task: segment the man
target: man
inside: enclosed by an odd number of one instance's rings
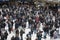
[[[30,35],[27,35],[27,40],[31,40],[31,39]]]
[[[14,36],[10,39],[13,40],[14,40]]]
[[[7,31],[4,33],[4,37],[6,40],[8,35]]]
[[[16,30],[16,38],[15,36],[14,40],[20,40],[19,37],[19,30]]]
[[[37,33],[37,39],[40,40],[41,40],[42,36],[42,31],[41,31]]]
[[[22,37],[24,33],[24,31],[22,29],[20,32],[21,40],[23,40],[23,37]]]
[[[47,34],[49,33],[49,28],[46,24],[44,28],[43,27],[44,33],[44,39],[45,39]]]

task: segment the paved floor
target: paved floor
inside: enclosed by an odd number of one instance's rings
[[[60,40],[60,36],[56,39],[50,38],[50,36],[48,34],[46,39],[41,38],[43,39],[41,40]],[[31,29],[25,29],[25,34],[23,36],[23,40],[26,40],[26,34],[28,34],[30,30]],[[10,35],[9,33],[7,40],[11,40],[11,37],[16,35],[15,34],[13,31]],[[36,36],[36,34],[33,34],[32,36],[32,40],[35,40]],[[19,28],[19,30],[20,30],[20,29]],[[28,30],[28,31],[27,32],[27,30]],[[43,33],[43,35],[44,35],[44,34]]]
[[[48,34],[46,39],[41,38],[43,39],[41,40],[60,40],[60,38],[55,39],[51,38],[50,37]],[[16,35],[14,33],[13,31],[11,34],[10,33],[7,39],[7,40],[11,40],[11,37]],[[35,40],[36,36],[36,34],[33,34],[32,36],[32,40]],[[25,37],[26,33],[25,35],[24,33],[23,40],[26,40],[26,35]],[[28,32],[27,31],[27,33],[28,33]]]

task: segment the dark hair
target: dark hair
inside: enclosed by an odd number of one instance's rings
[[[13,40],[15,39],[14,36],[10,39]]]
[[[19,34],[19,30],[16,30],[16,34]]]

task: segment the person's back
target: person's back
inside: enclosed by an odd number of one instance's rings
[[[30,35],[27,35],[27,39],[25,40],[31,40],[31,39]]]
[[[16,30],[16,35],[14,39],[15,40],[20,40],[19,37],[19,30]]]
[[[54,30],[50,31],[50,36],[52,39],[54,31]]]
[[[39,32],[38,34],[37,32],[37,36],[38,40],[41,40],[42,36],[43,35]]]
[[[20,40],[19,37],[15,37],[14,40]]]
[[[11,40],[15,40],[14,37],[14,35],[11,39]]]
[[[4,33],[4,37],[6,40],[8,35],[7,31]]]

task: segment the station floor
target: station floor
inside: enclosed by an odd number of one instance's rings
[[[60,38],[59,37],[55,39],[54,38],[50,38],[50,36],[48,34],[46,39],[42,38],[42,40],[60,40]],[[11,40],[11,37],[16,35],[15,34],[14,32],[11,32],[11,34],[9,34],[7,40]],[[24,30],[27,32],[25,34],[23,34],[23,40],[26,40],[26,34],[31,30],[29,29]],[[32,34],[31,39],[31,40],[35,40],[36,36],[36,34]],[[27,31],[27,30],[28,30],[29,31]],[[20,36],[19,37],[20,39]]]

